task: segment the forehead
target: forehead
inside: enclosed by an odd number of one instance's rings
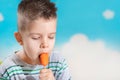
[[[39,18],[31,22],[29,26],[38,26],[39,24],[40,27],[49,25],[52,26],[56,25],[56,18],[45,19],[43,18]]]
[[[37,33],[42,34],[55,33],[56,31],[56,23],[57,19],[53,18],[49,19],[46,19],[48,20],[41,18],[38,19],[33,21],[34,22],[29,23],[27,27],[27,31],[30,33]]]

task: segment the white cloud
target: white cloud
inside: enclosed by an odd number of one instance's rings
[[[120,80],[120,52],[118,52],[113,50],[107,49],[107,48],[104,43],[104,42],[99,40],[95,41],[94,42],[89,40],[87,36],[83,34],[77,34],[71,38],[70,41],[63,46],[62,51],[63,55],[67,58],[69,65],[73,80]]]
[[[0,15],[0,21],[1,23],[4,19],[4,18],[1,12]]]
[[[105,10],[102,15],[103,15],[104,18],[108,20],[111,19],[113,19],[115,14],[114,11],[107,9],[109,10]]]

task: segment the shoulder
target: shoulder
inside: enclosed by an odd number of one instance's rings
[[[59,52],[57,51],[55,51],[51,54],[50,59],[49,66],[53,66],[57,67],[57,71],[61,70],[60,69],[68,67],[67,62],[63,55]],[[59,68],[59,69],[58,70],[58,68]]]
[[[53,66],[51,67],[53,68],[54,67],[58,69],[59,67],[59,69],[65,65],[66,64],[66,60],[65,59],[60,52],[56,51],[53,51],[51,55],[50,56],[49,67]]]
[[[65,59],[63,55],[58,51],[53,51],[50,56],[50,61],[57,62],[63,62]]]
[[[1,65],[1,66],[5,66],[3,67],[7,66],[6,67],[14,63],[12,59],[13,55],[14,54],[10,55],[4,60],[3,61]]]
[[[70,75],[68,65],[66,60],[63,55],[59,52],[58,51],[54,51],[51,55],[50,57],[50,61],[49,68],[51,68],[54,72],[55,70],[55,78],[58,80],[69,80],[71,76]]]
[[[16,64],[15,63],[13,59],[14,55],[15,54],[13,54],[9,56],[4,60],[3,60],[2,64],[0,66],[0,73],[4,73],[4,71],[5,71],[12,66]]]

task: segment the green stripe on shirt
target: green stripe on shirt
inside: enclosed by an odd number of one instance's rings
[[[16,65],[12,66],[6,69],[5,73],[3,75],[5,78],[10,79],[7,77],[11,77],[15,75],[26,74],[32,75],[36,74],[40,74],[39,73],[42,68],[41,68],[34,70],[30,70],[24,69],[24,67],[20,65]],[[49,62],[49,66],[48,67],[54,71],[60,71],[61,73],[61,70],[64,70],[60,67],[58,66],[63,64],[59,62]],[[64,66],[66,66],[65,64]]]

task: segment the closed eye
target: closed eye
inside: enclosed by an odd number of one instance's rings
[[[31,39],[36,40],[40,39],[40,37],[34,37]]]
[[[50,39],[54,39],[56,37],[52,36],[47,37]]]

